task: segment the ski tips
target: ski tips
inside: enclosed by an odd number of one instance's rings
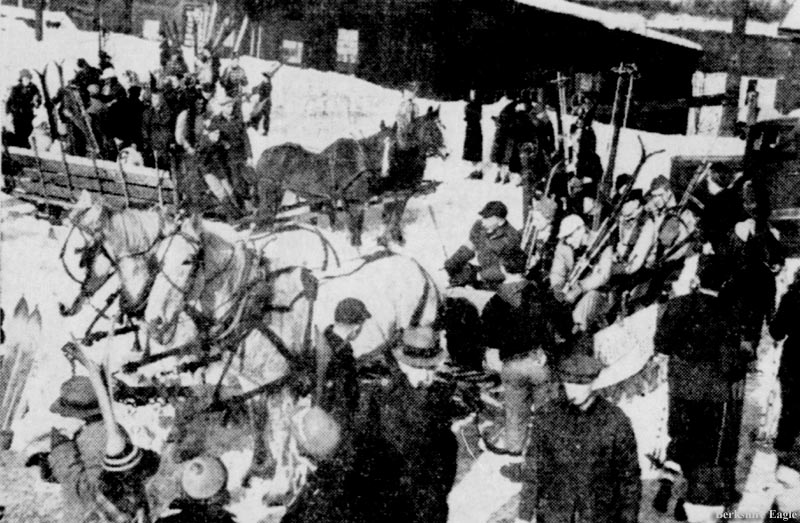
[[[19,317],[29,317],[29,309],[27,301],[23,296],[18,302],[14,310],[14,317],[18,318]]]
[[[29,322],[34,324],[37,329],[41,329],[42,324],[42,320],[40,311],[37,305],[29,316]]]

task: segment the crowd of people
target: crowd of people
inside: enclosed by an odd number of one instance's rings
[[[174,175],[180,202],[192,211],[210,207],[207,191],[221,201],[226,215],[236,218],[245,212],[255,195],[253,175],[247,162],[253,158],[246,127],[255,128],[265,135],[269,132],[272,103],[272,76],[277,70],[264,71],[259,82],[250,90],[247,76],[235,54],[223,70],[217,53],[205,48],[199,53],[194,72],[188,69],[182,50],[163,45],[161,56],[161,67],[145,81],[129,70],[121,78],[105,52],[97,68],[82,58],[78,60],[74,75],[52,98],[45,96],[33,82],[28,69],[20,71],[19,83],[12,88],[6,103],[6,111],[11,117],[11,124],[4,134],[6,144],[43,151],[60,149],[67,154],[120,162],[124,165],[142,165],[170,171]],[[252,101],[253,108],[248,119],[242,115],[242,101]],[[48,118],[34,118],[44,101]]]
[[[524,483],[519,515],[522,522],[537,514],[537,521],[637,521],[641,494],[636,442],[625,414],[591,394],[591,383],[599,370],[593,362],[592,337],[599,330],[653,303],[661,308],[654,339],[655,351],[669,356],[668,448],[659,466],[663,476],[653,506],[658,512],[668,512],[674,482],[683,477],[688,487],[673,507],[676,520],[712,521],[739,501],[736,473],[745,379],[755,367],[763,327],[766,323],[776,341],[788,336],[780,369],[783,406],[775,447],[783,465],[800,451],[794,378],[792,334],[788,315],[797,313],[797,282],[792,285],[775,312],[776,276],[785,263],[785,252],[775,231],[768,226],[751,182],[724,163],[712,163],[697,172],[693,183],[679,201],[670,179],[657,175],[646,191],[631,187],[629,176],[621,175],[603,221],[593,230],[591,221],[598,205],[593,197],[580,214],[568,204],[568,193],[555,197],[560,211],[543,216],[535,198],[530,211],[543,239],[534,251],[522,251],[522,234],[507,221],[508,208],[499,200],[485,204],[470,232],[468,241],[445,264],[452,286],[470,286],[494,293],[481,312],[481,341],[460,340],[461,346],[448,346],[455,361],[473,369],[494,369],[502,378],[506,426],[486,446],[495,453],[527,456],[524,466],[507,470],[508,476]],[[562,399],[548,402],[541,399],[554,377],[562,381]],[[452,329],[464,328],[460,298],[450,300]],[[682,275],[692,268],[687,259],[697,259],[696,271],[688,288],[681,286]],[[782,466],[780,475],[796,490],[800,485]]]

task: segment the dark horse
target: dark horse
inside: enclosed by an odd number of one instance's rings
[[[353,245],[360,245],[366,204],[370,198],[391,191],[393,195],[384,206],[383,218],[386,229],[383,238],[402,242],[401,219],[408,200],[423,178],[427,158],[434,156],[447,157],[438,109],[430,108],[426,114],[413,120],[411,124],[412,141],[407,149],[400,149],[396,143],[394,129],[382,125],[378,133],[360,140],[340,138],[317,155],[296,144],[290,143],[279,145],[265,150],[256,166],[258,210],[258,224],[270,224],[277,214],[285,191],[290,191],[302,197],[314,200],[322,200],[334,224],[336,206],[342,204],[348,216],[348,227]]]

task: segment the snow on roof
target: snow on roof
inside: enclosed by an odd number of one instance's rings
[[[72,31],[77,29],[73,22],[65,12],[61,11],[56,11],[44,10],[44,18],[45,24],[51,28],[54,26]],[[6,18],[23,20],[28,21],[35,21],[35,13],[33,9],[16,7],[3,4],[0,8],[0,18]]]
[[[800,32],[800,2],[794,2],[786,16],[779,26],[779,32]]]
[[[733,24],[732,19],[707,18],[707,17],[685,14],[681,14],[659,13],[648,21],[647,25],[649,27],[661,30],[686,30],[712,32],[731,33]],[[745,32],[749,35],[757,35],[773,37],[778,37],[779,24],[775,22],[771,23],[767,23],[748,19]]]
[[[649,28],[646,20],[643,16],[632,13],[623,13],[606,11],[598,8],[582,5],[563,0],[515,0],[519,3],[535,8],[599,23],[611,30],[618,30],[630,32],[649,38],[663,41],[672,44],[700,51],[702,47],[698,44],[689,40],[660,32]]]

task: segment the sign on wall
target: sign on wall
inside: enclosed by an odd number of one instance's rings
[[[283,40],[281,53],[282,53],[283,62],[293,65],[301,65],[303,57],[303,42],[291,40]]]
[[[359,30],[342,29],[338,29],[337,46],[337,62],[344,64],[357,64],[359,47]]]

